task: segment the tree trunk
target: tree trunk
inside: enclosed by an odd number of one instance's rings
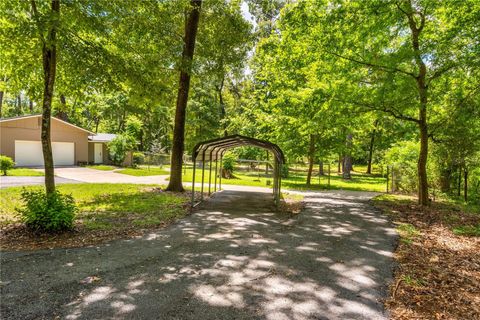
[[[30,113],[33,113],[34,109],[33,111],[33,102],[30,98],[29,103],[29,109]]]
[[[468,171],[466,165],[464,168],[464,201],[467,202],[468,202]]]
[[[325,175],[324,172],[324,165],[323,161],[320,161],[319,166],[319,175],[323,176]]]
[[[182,183],[182,169],[184,146],[184,136],[187,104],[190,84],[190,76],[197,32],[202,0],[190,0],[192,8],[187,19],[185,26],[185,30],[184,45],[182,55],[182,61],[176,109],[171,160],[171,168],[169,184],[166,190],[180,192],[184,190]]]
[[[54,19],[48,30],[47,39],[43,39],[42,56],[43,60],[44,80],[44,88],[42,108],[42,114],[41,137],[43,155],[44,159],[45,175],[45,184],[47,196],[52,194],[55,190],[54,171],[54,167],[51,142],[51,108],[53,96],[56,71],[57,54],[56,49],[56,36],[60,12],[60,0],[52,0],[51,5],[51,13]],[[38,19],[38,14],[35,2],[36,1],[32,0],[32,8]]]
[[[460,197],[461,193],[461,189],[462,173],[462,169],[461,165],[458,169],[458,178],[457,182],[458,180],[457,189],[457,196]]]
[[[0,91],[0,117],[2,117],[2,111],[3,101],[4,91]]]
[[[343,170],[342,171],[343,165],[343,158],[341,154],[339,154],[338,164],[337,173],[341,173]]]
[[[378,120],[375,120],[374,125],[374,129],[372,130],[369,148],[368,162],[366,174],[371,174],[372,172],[372,161],[374,145],[374,141],[376,132],[376,128],[378,124]]]
[[[409,25],[411,32],[411,37],[413,52],[413,58],[418,69],[418,74],[415,78],[417,86],[419,101],[419,115],[417,123],[419,127],[420,135],[420,152],[418,162],[418,203],[423,206],[429,206],[428,191],[428,183],[426,166],[428,157],[428,134],[427,115],[428,93],[428,87],[426,81],[427,67],[422,58],[422,53],[420,49],[420,35],[423,30],[426,20],[425,15],[413,7],[413,4],[410,0],[409,5],[409,9],[405,12],[407,16]]]
[[[347,153],[344,157],[343,166],[343,176],[342,174],[343,179],[351,179],[351,175],[350,172],[352,168],[351,150],[352,144],[352,134],[348,134],[347,137],[346,145]]]
[[[314,163],[315,147],[315,136],[312,134],[310,134],[309,154],[309,166],[307,176],[306,185],[309,186],[311,185],[311,179],[313,168]]]
[[[68,122],[69,119],[67,111],[66,98],[62,93],[60,96],[60,100],[62,108],[57,113],[57,117],[62,120]]]
[[[225,76],[223,75],[220,85],[217,89],[218,90],[220,107],[221,109],[221,120],[223,125],[224,135],[224,136],[228,136],[227,126],[226,119],[226,111],[224,102],[223,97],[223,91]]]
[[[418,185],[419,183],[418,192],[418,203],[423,206],[429,205],[428,196],[428,188],[427,171],[426,164],[427,166],[428,148],[428,132],[426,122],[419,122],[420,130],[420,152],[418,162]]]
[[[22,104],[21,96],[20,93],[17,97],[18,105],[18,114],[21,115],[23,113]]]

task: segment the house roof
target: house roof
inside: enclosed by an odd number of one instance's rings
[[[109,142],[113,140],[117,135],[116,134],[102,133],[96,133],[98,134],[90,135],[87,139],[91,142]]]
[[[32,115],[27,115],[19,116],[4,118],[0,118],[0,122],[7,122],[19,120],[24,119],[37,117],[41,117],[43,115],[39,114],[34,114]],[[54,116],[50,117],[55,120],[63,123],[73,127],[80,130],[84,131],[88,133],[92,134],[94,133],[90,131],[80,127],[68,122],[62,120],[56,117],[52,117]]]

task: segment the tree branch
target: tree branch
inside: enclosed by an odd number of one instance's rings
[[[39,16],[39,13],[36,4],[35,0],[31,0],[31,4],[33,15],[33,17],[36,23],[40,39],[45,46],[46,42],[46,41],[42,32],[42,28]]]
[[[326,52],[340,58],[360,64],[366,66],[379,69],[388,72],[398,72],[412,77],[415,78],[417,77],[414,73],[410,72],[397,68],[388,67],[388,66],[379,65],[369,62],[358,60],[354,58],[341,55],[337,53],[328,51],[324,51]]]

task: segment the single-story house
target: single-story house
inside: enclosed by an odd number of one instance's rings
[[[98,133],[96,134],[87,130],[52,116],[51,121],[51,136],[53,157],[55,166],[66,166],[88,164],[111,164],[108,155],[108,143],[115,138],[115,134]],[[41,114],[30,115],[7,118],[0,118],[0,154],[10,157],[14,160],[17,166],[43,166],[43,157],[41,141]],[[132,154],[129,152],[123,164],[127,166],[132,164]]]

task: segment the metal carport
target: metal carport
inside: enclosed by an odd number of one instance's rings
[[[217,192],[217,176],[219,176],[219,191],[221,187],[222,176],[218,166],[218,161],[220,158],[220,168],[222,168],[222,162],[224,153],[229,149],[242,146],[255,146],[270,151],[274,156],[274,160],[273,177],[274,175],[273,190],[274,202],[278,205],[280,199],[281,181],[281,169],[285,162],[285,158],[283,152],[276,144],[266,141],[240,135],[233,135],[205,141],[199,143],[194,147],[192,156],[193,166],[192,195],[192,206],[195,206],[195,177],[197,161],[202,161],[202,172],[201,195],[201,200],[203,200],[203,196],[205,177],[205,172],[206,162],[209,162],[208,183],[208,194],[211,195],[212,175],[212,162],[215,161],[214,192]]]

